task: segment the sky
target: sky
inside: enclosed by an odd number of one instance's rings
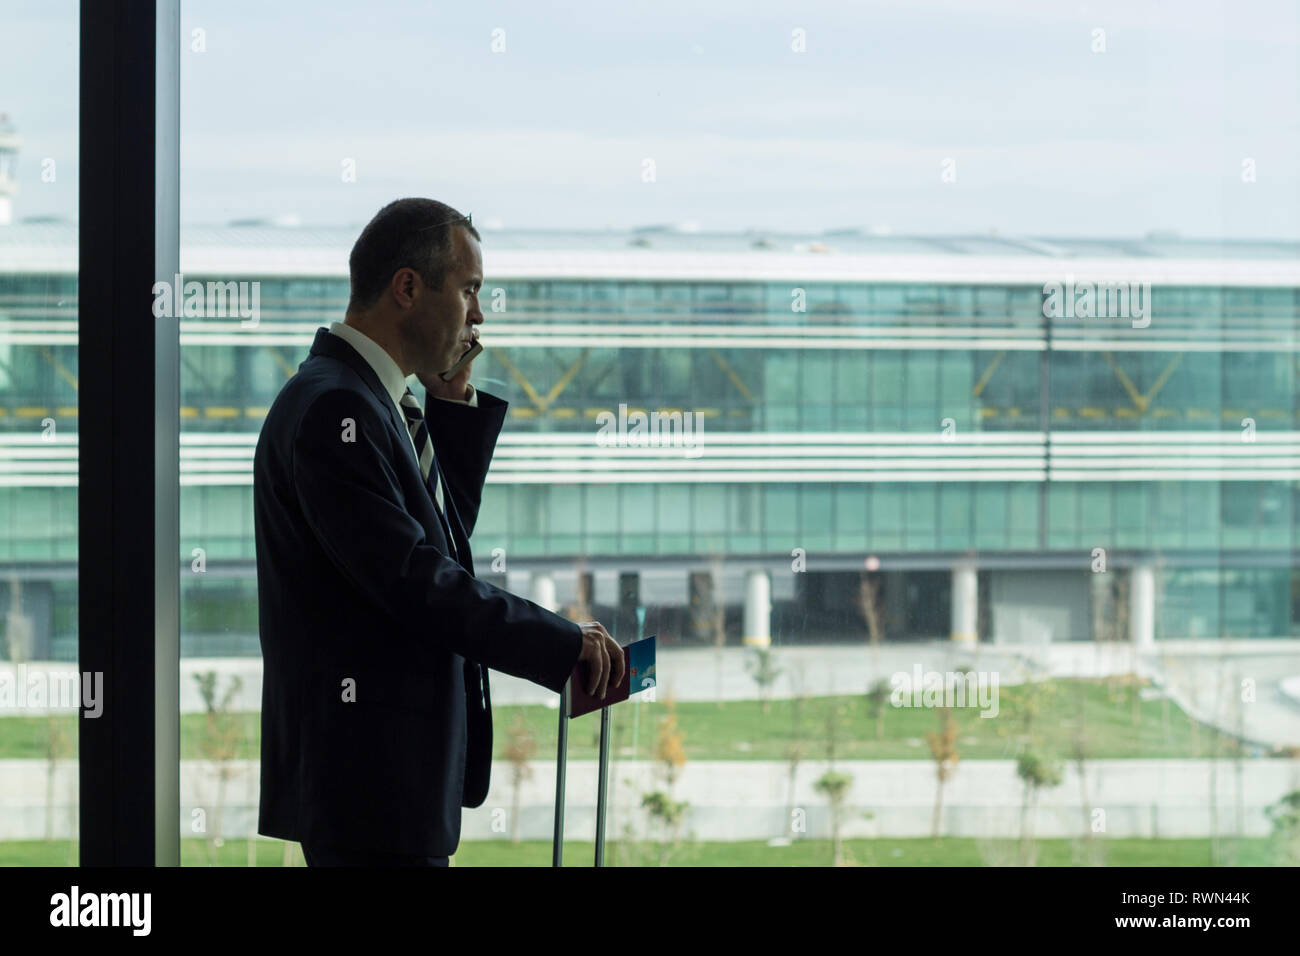
[[[1166,231],[1189,237],[1300,239],[1300,6],[1292,0],[1130,0],[1083,3],[1031,0],[873,0],[866,2],[475,3],[182,0],[182,220],[197,225],[276,216],[308,224],[361,225],[390,199],[420,194],[448,202],[487,228],[619,229],[670,223],[708,231],[866,229],[895,233],[1123,237]],[[77,1],[0,0],[0,106],[23,136],[14,216],[77,216]],[[40,181],[53,159],[54,182]]]

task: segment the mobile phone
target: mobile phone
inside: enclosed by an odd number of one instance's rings
[[[483,351],[483,347],[479,341],[475,340],[472,345],[451,368],[439,373],[439,378],[445,381],[449,381],[462,371],[466,366]]]

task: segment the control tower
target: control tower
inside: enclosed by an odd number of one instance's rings
[[[16,134],[7,114],[0,113],[0,225],[6,225],[12,222],[12,197],[17,190],[15,172],[18,149],[21,144],[21,138]]]

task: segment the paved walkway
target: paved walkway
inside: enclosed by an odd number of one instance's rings
[[[1039,791],[1031,818],[1032,833],[1045,837],[1082,837],[1086,831],[1109,837],[1171,838],[1222,835],[1266,836],[1272,828],[1265,809],[1300,786],[1300,760],[1120,760],[1089,760],[1081,779],[1076,764],[1064,764],[1061,785]],[[671,788],[672,799],[689,803],[683,830],[702,840],[748,840],[829,834],[831,809],[814,783],[829,767],[825,761],[802,761],[791,789],[789,766],[782,761],[688,761]],[[844,836],[926,837],[931,831],[937,784],[931,760],[838,761],[834,769],[851,777],[842,817]],[[1022,832],[1025,791],[1012,760],[960,761],[944,788],[942,832],[948,835],[1012,840]],[[77,762],[63,761],[52,778],[46,760],[0,761],[0,840],[41,839],[49,825],[57,838],[77,832]],[[226,764],[225,781],[210,762],[182,760],[180,825],[188,835],[201,808],[209,831],[228,837],[248,836],[256,825],[259,764],[253,759]],[[665,789],[659,765],[623,758],[612,765],[607,835],[615,837],[629,824],[640,834],[658,835],[659,827],[640,806],[642,793]],[[523,839],[551,840],[554,815],[555,762],[534,760],[518,794],[520,832]],[[485,804],[463,814],[462,839],[508,839],[516,800],[509,766],[497,762]],[[570,839],[590,839],[594,831],[598,772],[594,761],[570,761],[567,769],[565,831]],[[50,792],[55,806],[45,807]]]

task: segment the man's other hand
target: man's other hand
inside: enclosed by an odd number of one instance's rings
[[[612,685],[617,687],[624,678],[624,659],[622,649],[599,622],[579,622],[583,640],[579,661],[588,663],[588,692],[592,697],[603,699],[611,682],[611,664],[613,672]]]

